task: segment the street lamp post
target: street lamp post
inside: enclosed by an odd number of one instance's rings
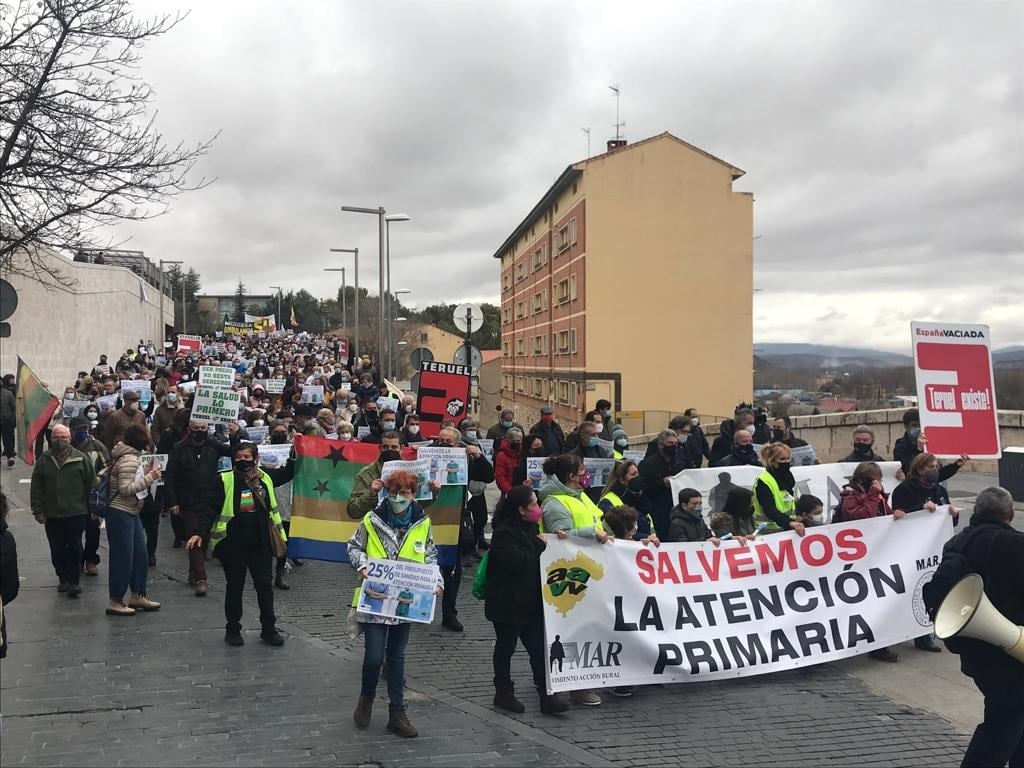
[[[275,325],[275,329],[280,329],[282,322],[281,313],[282,291],[282,286],[268,286],[271,288],[277,290],[278,297],[277,304],[277,313]]]
[[[395,318],[394,313],[395,309],[393,301],[389,311],[389,334],[388,367],[392,376],[395,376],[394,341],[394,323],[400,321],[405,321],[406,318]],[[391,296],[411,293],[410,289],[396,289]]]
[[[167,341],[166,336],[164,318],[164,265],[179,265],[184,263],[180,260],[176,261],[166,260],[161,259],[159,262],[160,280],[160,316],[159,321],[160,331],[159,335],[163,343]],[[185,310],[185,299],[184,278],[182,278],[183,292],[183,319]],[[162,348],[161,353],[167,348]]]
[[[384,359],[385,333],[385,311],[384,300],[385,296],[386,252],[386,224],[385,219],[386,211],[383,207],[371,208],[348,206],[342,206],[341,211],[377,215],[378,219],[379,252],[378,256],[379,266],[379,295],[380,299],[378,339],[378,363]]]
[[[389,305],[389,317],[393,312],[394,308],[390,306],[394,297],[391,289],[390,268],[390,223],[408,221],[412,218],[405,214],[391,214],[385,216],[386,242],[385,250],[386,254],[386,289]],[[388,336],[386,342],[388,349],[388,378],[394,376],[394,363],[393,356],[394,340],[393,325],[389,321],[388,328]]]
[[[359,250],[357,246],[356,248],[331,248],[329,252],[336,253],[352,253],[354,256],[354,283],[355,291],[354,310],[355,314],[354,329],[354,351],[356,358],[360,354],[359,331],[360,316],[359,309]],[[344,291],[344,268],[325,268],[325,271],[342,271],[343,275],[343,293]]]

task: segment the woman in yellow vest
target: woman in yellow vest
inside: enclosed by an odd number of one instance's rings
[[[764,446],[760,453],[760,460],[767,469],[756,479],[753,490],[753,499],[756,516],[755,521],[767,521],[769,525],[768,531],[793,530],[801,537],[805,534],[805,526],[794,514],[796,507],[795,480],[790,470],[791,460],[791,449],[783,443],[776,442]]]
[[[392,473],[384,484],[387,496],[374,510],[363,517],[357,530],[348,543],[348,560],[363,580],[367,578],[368,559],[390,559],[437,565],[437,555],[432,537],[430,521],[423,509],[414,500],[419,484],[416,474],[406,471]],[[366,728],[369,724],[381,668],[386,658],[389,702],[389,719],[386,729],[408,739],[419,735],[408,719],[404,698],[405,674],[405,652],[411,624],[387,617],[365,614],[357,614],[363,632],[365,649],[362,670],[361,692],[353,718],[358,728]],[[438,570],[435,595],[441,595],[443,582]]]
[[[257,466],[258,447],[250,442],[240,442],[233,448],[233,470],[220,472],[220,483],[215,484],[210,508],[199,517],[200,530],[192,534],[186,546],[191,551],[206,541],[214,557],[220,560],[225,574],[225,592],[226,642],[233,646],[241,646],[245,643],[241,632],[242,598],[247,570],[251,575],[260,611],[261,639],[273,646],[283,646],[284,639],[277,630],[274,609],[272,564],[276,555],[275,542],[284,543],[286,539],[271,478]]]
[[[636,463],[630,460],[621,460],[616,463],[611,473],[604,493],[598,501],[598,507],[604,515],[611,509],[622,506],[630,506],[638,512],[638,528],[634,538],[638,541],[645,539],[654,533],[653,522],[649,513],[650,506],[643,494],[639,479],[639,471]]]
[[[584,474],[584,466],[581,458],[572,454],[563,454],[547,458],[543,465],[544,478],[537,495],[542,501],[542,531],[556,534],[560,537],[573,536],[592,539],[604,543],[613,539],[604,529],[601,522],[602,512],[585,493],[581,481]],[[596,706],[602,703],[599,695],[593,690],[577,690],[571,692],[570,697],[573,702],[589,706]]]

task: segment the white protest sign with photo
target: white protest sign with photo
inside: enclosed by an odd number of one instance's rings
[[[381,480],[386,481],[394,472],[402,470],[411,472],[417,476],[418,484],[418,490],[414,500],[420,501],[431,500],[433,495],[429,485],[430,478],[429,473],[430,468],[429,463],[426,459],[419,459],[412,461],[391,461],[383,463],[381,473]],[[378,501],[383,501],[387,494],[386,489],[382,489],[379,494]]]
[[[639,450],[625,450],[627,451],[622,451],[623,459],[632,461],[638,463],[645,458],[645,451]]]
[[[357,427],[357,435],[356,433],[357,440],[361,440],[365,437],[371,434],[371,429],[367,426],[363,425]]]
[[[292,444],[270,444],[259,446],[259,465],[268,469],[277,469],[285,466],[290,456],[292,449]]]
[[[206,387],[201,385],[197,390],[193,400],[191,414],[193,419],[207,421],[213,424],[222,424],[227,425],[236,420],[241,403],[241,399],[239,393],[229,390]]]
[[[286,384],[286,380],[281,378],[274,378],[266,380],[266,392],[269,394],[279,394],[283,393]]]
[[[758,476],[765,471],[763,467],[743,466],[683,470],[671,479],[672,500],[677,500],[679,492],[685,488],[692,488],[700,492],[703,498],[703,510],[706,521],[712,513],[722,510],[729,491],[736,487],[752,489]],[[851,462],[797,467],[793,466],[791,471],[796,481],[795,497],[810,493],[823,501],[826,519],[830,519],[833,509],[839,504],[842,487],[848,482],[858,464]],[[900,468],[899,462],[880,462],[883,489],[890,494],[897,484],[896,473]]]
[[[115,394],[98,397],[94,402],[101,411],[115,408],[118,396]]]
[[[301,402],[306,404],[321,405],[324,401],[324,385],[305,385],[302,390],[301,395]]]
[[[544,474],[542,467],[547,457],[527,457],[526,460],[527,481],[535,490],[539,489],[543,480]]]
[[[468,461],[465,448],[432,446],[418,449],[417,458],[429,462],[431,480],[437,481],[442,485],[467,485],[469,481],[468,476]]]
[[[131,380],[127,379],[120,382],[120,388],[123,393],[129,391],[134,391],[138,393],[140,400],[140,407],[145,408],[149,403],[152,398],[153,394],[150,381],[144,380]]]
[[[377,397],[376,403],[379,410],[387,408],[397,412],[399,410],[401,403],[398,399],[388,396]]]
[[[436,602],[434,592],[440,577],[438,566],[395,560],[369,559],[367,563],[367,578],[361,582],[356,609],[358,614],[392,618],[405,622],[428,623],[432,621]]]
[[[261,444],[267,440],[269,433],[269,426],[247,426],[246,429],[250,441],[257,444]]]
[[[588,539],[548,537],[540,560],[549,691],[730,679],[826,663],[880,649],[931,632],[931,623],[921,599],[922,587],[931,579],[945,543],[954,531],[945,506],[935,513],[916,511],[898,520],[890,516],[811,528],[803,538],[790,531],[760,538],[748,546],[737,541],[662,544],[658,548],[627,540],[604,546]]]
[[[62,413],[62,418],[66,419],[70,419],[82,413],[86,407],[94,403],[82,400],[69,400],[65,399],[61,401]]]
[[[234,382],[234,370],[228,367],[223,366],[201,366],[199,369],[199,376],[198,380],[201,387],[216,387],[230,389]]]
[[[494,445],[495,441],[493,439],[479,438],[477,441],[480,448],[485,458],[487,458],[490,463],[494,464]]]
[[[169,454],[141,454],[139,458],[139,465],[137,470],[136,479],[141,478],[144,474],[150,470],[151,463],[166,473],[169,459]],[[145,498],[147,494],[155,497],[156,489],[165,483],[162,477],[155,481],[152,485],[136,494],[137,498],[141,499]]]
[[[585,469],[588,479],[587,487],[593,488],[604,487],[607,483],[615,463],[615,459],[591,458],[584,458],[583,460]]]

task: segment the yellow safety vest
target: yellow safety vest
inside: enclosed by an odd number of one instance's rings
[[[602,495],[601,500],[607,499],[611,503],[613,507],[623,506],[623,502],[621,498],[616,494],[609,491]]]
[[[613,449],[613,458],[616,460],[622,460],[623,456],[622,452],[617,449]]]
[[[763,482],[771,491],[776,507],[779,512],[791,517],[796,507],[795,497],[788,491],[782,490],[777,481],[767,470],[756,479],[753,500],[755,511],[755,521],[768,523],[767,532],[776,532],[781,530],[778,525],[766,517],[762,507],[757,498],[756,487],[757,482]]]
[[[574,529],[594,526],[597,530],[604,530],[601,521],[603,513],[584,492],[578,497],[563,493],[551,494],[551,497],[557,498],[570,513],[572,517],[572,525]],[[540,522],[540,532],[544,532],[543,516]]]
[[[234,501],[235,474],[232,469],[220,473],[221,480],[224,488],[225,500],[220,514],[211,529],[210,542],[211,553],[217,546],[226,536],[228,524],[235,514]],[[263,470],[259,470],[260,479],[267,492],[267,498],[270,511],[270,519],[281,535],[283,540],[287,541],[282,522],[277,506],[276,497],[271,479]]]
[[[407,531],[401,544],[397,559],[410,562],[425,563],[426,549],[431,529],[429,517],[425,516],[420,520],[414,523]],[[371,512],[361,521],[367,532],[366,554],[369,559],[390,559],[373,521],[378,518]],[[355,587],[352,602],[353,607],[357,606],[360,587]]]

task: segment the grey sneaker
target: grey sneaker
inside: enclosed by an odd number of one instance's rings
[[[587,706],[596,706],[601,705],[602,701],[599,695],[593,691],[589,690],[579,690],[570,692],[570,698],[572,702]]]

